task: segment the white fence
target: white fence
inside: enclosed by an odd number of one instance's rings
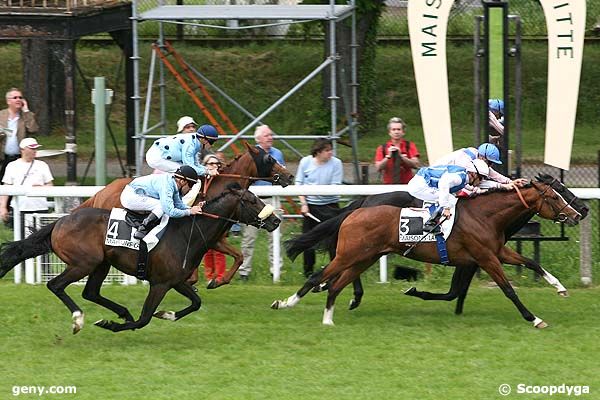
[[[345,196],[364,195],[369,195],[387,192],[406,190],[406,185],[317,185],[313,186],[289,186],[285,188],[278,186],[251,186],[251,191],[259,196],[272,196],[274,208],[279,208],[281,197],[304,195],[341,195]],[[52,197],[56,198],[69,197],[90,197],[103,188],[103,186],[64,186],[42,187],[27,187],[2,185],[0,189],[0,195],[39,197]],[[574,188],[570,190],[578,197],[583,200],[600,199],[600,188]],[[281,232],[278,228],[274,233],[273,258],[277,264],[281,254]],[[36,278],[37,273],[33,263],[25,263],[25,283],[35,283],[40,281]],[[20,220],[18,209],[14,209],[14,240],[20,240],[21,224],[24,222]],[[381,282],[387,282],[387,270],[386,259],[382,258],[380,265],[380,278]],[[19,266],[14,269],[14,277],[15,283],[21,283],[23,270]],[[279,281],[281,265],[274,265],[273,281]],[[122,283],[134,283],[136,278],[128,277]]]

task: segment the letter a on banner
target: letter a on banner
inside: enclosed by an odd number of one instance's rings
[[[428,158],[430,163],[453,150],[447,74],[446,49],[446,37],[449,13],[455,0],[408,0],[408,18],[411,49],[421,116]]]
[[[568,170],[570,166],[571,153],[574,131],[582,62],[586,17],[586,2],[581,0],[541,0],[546,20],[548,31],[548,91],[546,125],[545,154],[544,163]]]

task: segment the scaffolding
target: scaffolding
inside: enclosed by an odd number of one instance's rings
[[[160,121],[153,126],[148,126],[152,92],[152,86],[156,65],[156,52],[152,52],[152,57],[150,61],[148,87],[143,118],[141,112],[140,75],[140,61],[138,41],[138,24],[147,21],[159,22],[157,45],[165,48],[163,24],[168,23],[233,30],[268,27],[296,23],[304,23],[316,21],[327,21],[327,28],[329,35],[328,54],[324,61],[286,93],[265,110],[257,116],[252,114],[191,66],[187,66],[209,86],[215,90],[244,114],[253,120],[233,135],[223,135],[228,141],[219,149],[222,150],[232,145],[236,140],[246,138],[245,134],[302,87],[329,66],[330,93],[328,97],[330,104],[330,129],[328,137],[334,141],[334,146],[342,134],[349,132],[354,145],[357,107],[357,64],[356,20],[354,0],[345,5],[337,5],[331,0],[329,5],[166,5],[160,0],[158,6],[140,13],[138,7],[138,0],[133,0],[132,20],[134,87],[134,125],[136,145],[136,169],[139,175],[141,170],[145,151],[146,140],[165,135],[166,119],[165,82],[163,64],[159,69]],[[337,76],[337,63],[340,59],[336,46],[336,23],[351,17],[350,69],[351,67],[349,84],[351,90],[349,96],[351,100],[342,104],[346,110],[347,125],[341,131],[337,131],[338,121],[337,110],[339,99],[336,84],[341,77]],[[230,22],[240,20],[265,20],[274,22],[240,26],[235,23],[229,23],[225,26],[197,23],[192,21],[224,21]],[[301,154],[284,140],[288,139],[313,139],[324,136],[312,135],[275,135],[273,135],[297,154]],[[161,135],[151,134],[161,128]],[[345,90],[345,81],[341,83],[342,90]],[[341,69],[342,76],[345,71]]]

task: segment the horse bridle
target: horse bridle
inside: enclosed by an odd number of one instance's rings
[[[548,197],[544,194],[550,189],[551,189],[564,200],[564,198],[559,194],[553,186],[555,182],[559,182],[555,178],[550,184],[546,184],[546,188],[543,190],[538,189],[538,186],[532,181],[531,183],[536,189],[542,201],[536,212],[538,216],[540,212],[545,203],[554,211],[557,216],[551,220],[557,223],[566,221],[569,217],[562,211],[569,207],[576,198],[575,196],[568,202],[565,201],[565,205],[558,210],[552,203],[548,202]],[[520,191],[518,187],[515,184],[515,189],[520,200],[527,210],[531,208],[527,203]]]
[[[232,219],[231,216],[238,210],[240,210],[240,216],[244,208],[244,201],[243,197],[249,189],[245,188],[239,196],[239,200],[238,207],[232,211],[229,217],[219,215],[205,212],[196,215],[204,216],[215,219],[219,219],[234,223],[235,224],[239,223],[248,224],[253,224],[249,223],[242,222],[238,219],[239,220]],[[268,216],[263,219],[258,217],[258,214],[255,221],[259,229],[265,226],[265,220]],[[196,222],[194,218],[194,225]]]

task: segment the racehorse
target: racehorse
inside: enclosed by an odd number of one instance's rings
[[[294,183],[294,176],[271,156],[259,147],[252,146],[245,142],[246,152],[239,154],[236,158],[223,168],[219,175],[207,181],[207,187],[204,200],[208,200],[220,194],[229,183],[236,182],[243,188],[248,188],[253,181],[260,180],[269,180],[284,187]],[[114,207],[121,208],[120,195],[124,187],[131,182],[132,178],[121,178],[112,182],[92,197],[80,205],[77,209],[92,207],[110,210]],[[215,249],[233,258],[233,263],[221,280],[213,279],[207,285],[208,290],[230,283],[243,261],[243,257],[240,251],[228,243],[225,237],[217,243]]]
[[[307,242],[308,238],[301,238],[287,243],[288,249],[291,253],[295,252],[294,247],[311,247],[316,244],[314,239],[323,236],[331,237],[327,250],[333,259],[335,255],[337,243],[336,239],[341,225],[346,218],[354,211],[361,208],[383,205],[391,205],[397,207],[422,207],[422,201],[411,196],[408,192],[397,191],[368,196],[354,201],[339,211],[339,215],[323,222],[315,227],[315,235],[311,236],[312,242]],[[449,301],[457,299],[455,310],[456,315],[463,313],[464,302],[471,282],[479,266],[455,269],[451,282],[451,286],[447,293],[440,294],[425,292],[419,292],[415,288],[411,288],[405,292],[406,295],[419,297],[429,300],[440,300]],[[523,266],[535,272],[541,276],[550,284],[556,288],[559,295],[567,297],[568,293],[566,289],[557,278],[541,268],[541,266],[531,259],[526,258]],[[517,232],[535,215],[531,212],[508,227],[505,232],[505,243]],[[354,296],[350,304],[351,311],[359,306],[364,293],[360,277],[353,281]],[[587,207],[580,201],[575,204],[579,212],[585,217],[588,212]],[[313,291],[320,291],[324,289],[319,287]]]
[[[536,328],[543,328],[547,326],[545,322],[531,313],[521,302],[504,274],[502,263],[521,265],[529,262],[526,258],[505,246],[505,233],[515,222],[530,218],[533,212],[543,218],[575,226],[588,213],[584,204],[558,181],[550,176],[543,175],[517,191],[492,191],[468,200],[461,199],[457,204],[455,223],[447,242],[447,248],[450,265],[459,269],[480,267],[487,272],[521,313],[524,319],[533,323]],[[393,252],[402,253],[410,247],[411,243],[399,242],[399,224],[401,208],[387,206],[378,206],[358,210],[350,214],[341,225],[337,239],[337,252],[335,258],[324,269],[313,274],[299,291],[285,300],[276,300],[271,307],[275,309],[293,307],[312,288],[335,277],[328,289],[328,296],[322,324],[333,325],[333,313],[335,300],[340,291],[383,255]],[[418,243],[408,257],[416,260],[439,264],[440,260],[434,243]],[[327,247],[332,236],[319,236],[313,241],[307,239],[316,233],[310,231],[300,236],[304,243],[319,243]],[[306,248],[293,245],[293,251],[288,251],[288,256],[293,259]],[[428,296],[419,296],[426,300]]]
[[[104,245],[110,211],[101,209],[86,208],[78,210],[37,231],[24,240],[1,244],[0,249],[0,278],[23,260],[53,251],[66,265],[66,269],[59,275],[48,282],[47,286],[67,307],[72,313],[74,334],[83,327],[84,317],[81,309],[65,291],[66,286],[88,276],[88,280],[82,294],[84,298],[109,309],[125,320],[123,324],[103,319],[95,324],[115,332],[142,328],[150,322],[152,316],[175,321],[200,308],[201,302],[200,297],[185,281],[196,267],[208,249],[213,247],[234,222],[246,223],[273,232],[281,221],[272,214],[272,207],[267,207],[257,196],[235,184],[231,184],[216,198],[207,202],[203,208],[204,213],[196,216],[170,219],[163,237],[149,255],[146,275],[150,288],[139,319],[135,321],[127,308],[101,296],[100,289],[111,265],[128,275],[136,275],[137,251],[131,249]],[[191,305],[179,311],[155,311],[165,295],[172,288],[190,300]]]

